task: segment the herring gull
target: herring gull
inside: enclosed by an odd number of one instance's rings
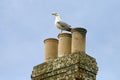
[[[59,29],[61,30],[61,34],[62,32],[62,30],[69,31],[71,31],[71,25],[68,24],[60,19],[60,17],[59,13],[53,13],[51,14],[55,16],[55,26]]]

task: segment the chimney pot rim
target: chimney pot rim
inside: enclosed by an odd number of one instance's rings
[[[48,40],[53,40],[58,42],[58,39],[56,38],[46,38],[45,40],[44,38],[44,43]]]
[[[87,33],[87,29],[80,27],[75,27],[77,28],[72,28],[71,32],[72,31],[73,32],[77,31]]]
[[[58,33],[58,38],[61,37],[65,36],[70,37],[72,37],[72,34],[70,33],[60,33],[59,35]]]

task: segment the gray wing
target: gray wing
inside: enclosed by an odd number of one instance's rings
[[[58,21],[57,23],[62,27],[65,29],[63,30],[70,31],[71,31],[71,27],[70,29],[71,26],[68,24],[62,21]]]
[[[72,27],[68,24],[62,21],[58,21],[57,23],[63,27],[67,27],[65,28],[69,27],[68,28]]]

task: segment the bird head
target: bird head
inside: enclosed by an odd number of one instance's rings
[[[55,12],[56,13],[52,13],[52,15],[57,16],[59,16],[59,13]]]

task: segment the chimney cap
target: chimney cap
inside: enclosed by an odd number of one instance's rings
[[[58,43],[58,39],[54,38],[46,38],[44,41],[44,43],[49,40],[53,41],[57,41]]]
[[[80,27],[76,27],[78,28],[72,28],[71,32],[73,32],[77,31],[87,33],[87,29]]]
[[[71,36],[72,38],[71,33],[60,33],[58,36],[58,38],[66,36],[66,37],[70,37],[71,39]]]

